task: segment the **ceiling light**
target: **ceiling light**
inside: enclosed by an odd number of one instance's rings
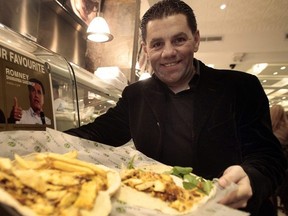
[[[107,102],[113,105],[115,105],[117,103],[113,100],[107,100]]]
[[[273,75],[277,75],[278,73],[279,72],[274,72]]]
[[[272,85],[271,86],[271,87],[275,87],[282,88],[287,85],[288,85],[288,78],[284,78],[274,84]]]
[[[274,97],[280,96],[287,93],[288,91],[288,89],[282,89],[278,90],[269,95],[269,97],[273,98]]]
[[[268,65],[267,63],[258,63],[260,64],[256,64],[252,66],[253,67],[249,69],[248,72],[252,74],[257,75],[261,73]]]
[[[220,4],[220,9],[223,10],[226,8],[226,4],[222,4],[221,6]]]
[[[266,94],[267,95],[273,92],[275,90],[273,89],[264,89],[264,90]]]
[[[101,8],[101,1],[99,1],[99,4],[97,16],[91,21],[88,27],[87,32],[87,36],[88,40],[90,40],[94,42],[107,42],[112,40],[113,38],[112,34],[110,32],[109,26],[104,18],[100,16]]]
[[[93,19],[89,25],[87,31],[87,38],[92,41],[95,42],[107,42],[112,40],[113,38],[112,33],[111,35],[110,30],[107,23],[104,18],[103,18],[99,16]]]
[[[283,66],[279,69],[284,70],[287,68],[284,66]]]

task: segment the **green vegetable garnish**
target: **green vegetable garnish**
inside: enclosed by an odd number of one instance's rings
[[[171,171],[171,174],[179,177],[183,179],[184,175],[191,173],[193,169],[190,167],[186,167],[174,166]]]
[[[207,194],[209,194],[213,187],[213,182],[209,180],[206,180],[204,184],[203,185],[203,191]]]
[[[134,165],[135,156],[136,156],[135,154],[128,163],[127,165],[127,169],[134,169],[135,168]]]
[[[192,172],[193,169],[190,167],[186,167],[174,166],[170,172],[170,174],[174,175],[182,179],[183,179],[183,187],[188,190],[192,189],[196,187],[197,187],[197,190],[204,194],[208,195],[213,187],[213,185],[212,181],[208,180],[204,180],[206,179],[193,175]]]
[[[190,190],[196,187],[196,185],[192,183],[183,181],[183,185],[184,189],[189,190]]]

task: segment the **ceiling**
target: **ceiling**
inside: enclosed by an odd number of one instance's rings
[[[196,16],[200,33],[202,39],[199,50],[194,56],[207,64],[212,64],[216,68],[230,68],[233,64],[234,70],[238,70],[256,74],[252,69],[255,64],[264,63],[269,64],[262,72],[257,75],[262,84],[271,104],[280,103],[288,110],[288,11],[288,1],[286,0],[222,0],[183,0],[192,7]],[[160,0],[141,0],[141,16],[149,7]],[[226,8],[222,11],[219,6],[226,3]]]

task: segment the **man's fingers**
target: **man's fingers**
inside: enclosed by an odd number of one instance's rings
[[[224,178],[223,175],[218,181],[218,182],[221,187],[225,188],[231,184],[231,181],[227,180],[225,176]]]
[[[236,190],[227,195],[218,202],[221,204],[223,204],[228,205],[232,203],[232,202],[236,202],[235,197],[237,196],[237,192]]]
[[[239,181],[246,176],[246,174],[240,166],[231,166],[225,170],[222,177],[219,180],[219,185],[225,188],[225,187],[229,186],[231,182],[238,184]]]
[[[240,189],[232,192],[219,201],[220,204],[223,204],[232,208],[243,208],[247,206],[247,203],[250,197],[252,197],[248,194],[250,193],[246,193]]]
[[[14,108],[18,108],[18,101],[17,97],[14,97]]]
[[[252,194],[252,190],[249,179],[242,167],[238,166],[231,166],[225,170],[222,177],[218,181],[220,186],[225,188],[225,187],[229,186],[232,182],[236,184],[237,184],[237,189],[228,194],[219,201],[219,203],[226,205],[233,208],[242,208],[246,206],[249,199],[251,198]]]
[[[22,118],[22,109],[20,106],[19,108],[18,101],[17,97],[14,97],[13,101],[14,100],[13,108],[12,110],[13,114],[12,114],[14,119],[18,121]]]

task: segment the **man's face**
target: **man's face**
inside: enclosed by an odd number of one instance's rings
[[[191,74],[193,67],[193,62],[194,52],[198,52],[200,37],[198,31],[193,35],[187,23],[186,18],[183,14],[178,14],[159,19],[149,21],[147,25],[147,32],[146,43],[144,44],[144,50],[147,54],[149,60],[156,76],[170,87],[176,87],[185,83],[191,79]]]
[[[34,112],[38,112],[42,111],[42,107],[44,103],[44,96],[42,88],[38,83],[34,83],[33,87],[32,85],[29,92],[30,105]]]

